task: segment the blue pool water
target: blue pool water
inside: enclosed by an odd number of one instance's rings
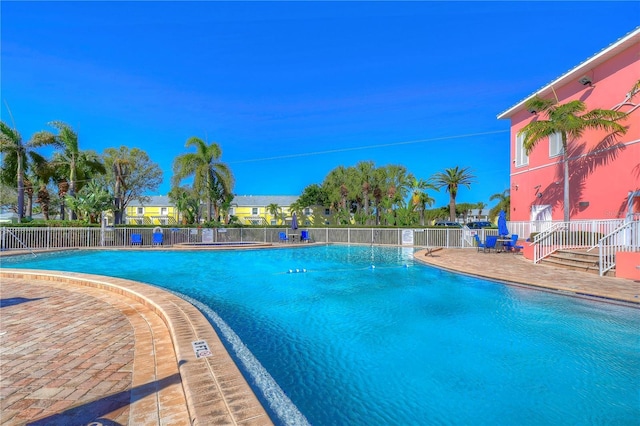
[[[157,285],[187,295],[207,305],[228,324],[306,418],[314,425],[397,425],[452,424],[496,425],[601,424],[634,425],[640,417],[640,309],[513,287],[451,273],[413,263],[411,249],[356,246],[329,246],[291,249],[213,252],[209,251],[89,251],[1,261],[4,267],[32,268],[75,271],[123,277]]]

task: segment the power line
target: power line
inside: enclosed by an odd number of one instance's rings
[[[228,161],[227,164],[234,164],[255,162],[304,157],[308,156],[321,155],[360,150],[364,150],[378,148],[421,143],[455,139],[473,137],[496,134],[505,133],[509,132],[511,130],[496,130],[498,131],[483,132],[459,135],[432,138],[408,141],[372,145],[337,149],[320,151],[293,154],[244,160]]]

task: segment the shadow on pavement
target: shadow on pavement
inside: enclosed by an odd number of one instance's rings
[[[165,378],[155,381],[93,401],[66,410],[66,411],[43,418],[27,424],[37,426],[49,426],[53,425],[66,426],[70,425],[113,426],[120,426],[120,424],[111,420],[103,419],[102,416],[133,403],[170,385],[180,383],[181,379],[179,373],[177,373]]]

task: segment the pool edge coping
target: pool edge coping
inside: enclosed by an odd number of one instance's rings
[[[195,306],[183,299],[158,287],[141,282],[107,276],[73,272],[44,270],[14,269],[2,267],[0,271],[0,278],[9,278],[40,281],[53,281],[64,284],[89,286],[128,297],[144,305],[157,314],[167,328],[171,338],[176,356],[176,365],[180,375],[189,417],[192,425],[220,424],[220,422],[237,424],[256,423],[263,425],[273,424],[272,420],[223,344],[213,327],[205,317]],[[201,340],[206,341],[212,355],[197,358],[192,343]],[[234,382],[233,395],[225,393],[224,382]],[[224,407],[223,411],[211,409],[212,404],[221,402]]]

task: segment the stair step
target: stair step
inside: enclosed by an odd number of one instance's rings
[[[550,256],[542,260],[542,262],[571,269],[579,270],[584,271],[589,271],[593,270],[599,273],[599,268],[597,264],[582,262],[574,262],[568,259]]]
[[[541,263],[551,266],[591,273],[599,275],[599,268],[597,264],[580,261],[575,262],[571,260],[567,260],[566,258],[550,256],[542,260]],[[605,276],[615,276],[615,267],[605,273]]]
[[[570,264],[583,265],[587,266],[590,265],[594,265],[597,267],[599,263],[599,256],[576,256],[572,254],[568,254],[565,252],[555,252],[547,257],[562,261],[565,261]]]
[[[555,251],[555,254],[563,256],[567,258],[592,259],[596,262],[600,261],[599,260],[599,252],[588,252],[585,250],[570,250],[563,249]]]

